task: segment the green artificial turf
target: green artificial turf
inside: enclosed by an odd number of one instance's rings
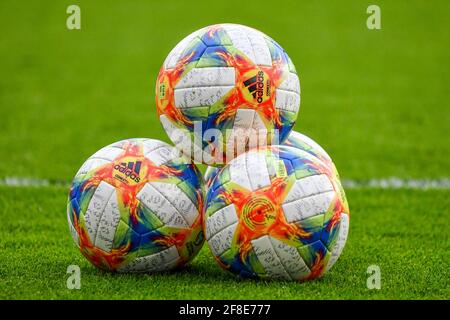
[[[153,1],[27,1],[1,0],[0,8],[0,180],[6,177],[32,177],[68,182],[87,157],[103,146],[124,138],[145,137],[168,140],[156,116],[154,97],[154,85],[159,68],[172,47],[190,32],[210,24],[225,22],[242,23],[259,29],[278,41],[290,55],[299,72],[302,88],[302,103],[296,129],[318,141],[333,158],[342,178],[361,180],[390,177],[428,179],[450,177],[450,106],[449,73],[450,1],[375,1],[381,8],[382,30],[367,30],[366,23],[368,1]],[[353,189],[347,191],[351,211],[350,236],[341,258],[323,279],[305,283],[242,281],[221,270],[205,246],[190,267],[180,272],[161,275],[122,275],[102,273],[89,264],[72,245],[66,221],[66,187],[20,188],[1,186],[0,194],[0,299],[154,298],[357,299],[411,299],[449,299],[449,242],[450,190],[401,190]],[[66,6],[75,3],[81,6],[82,30],[70,31],[66,28]],[[71,264],[80,265],[82,274],[81,290],[67,290],[66,285],[66,267]],[[366,268],[373,264],[379,265],[382,273],[381,290],[368,290]]]
[[[450,294],[448,283],[449,255],[448,220],[443,213],[449,207],[448,191],[420,191],[352,190],[348,192],[354,214],[351,215],[349,239],[341,257],[332,269],[321,279],[304,283],[246,280],[240,280],[217,265],[206,245],[190,266],[177,272],[157,275],[127,275],[106,273],[98,270],[84,259],[73,244],[67,228],[66,216],[61,212],[66,202],[66,190],[62,188],[49,188],[42,190],[35,188],[8,188],[0,187],[0,201],[3,209],[0,227],[0,298],[71,299],[87,298],[92,299],[249,299],[408,299],[447,299]],[[79,265],[81,270],[81,289],[68,290],[66,286],[68,265]],[[368,289],[366,283],[369,276],[366,272],[369,265],[379,265],[381,272],[381,290]]]

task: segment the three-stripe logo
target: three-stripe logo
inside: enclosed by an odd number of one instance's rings
[[[129,179],[136,183],[140,182],[140,178],[139,174],[141,170],[142,161],[130,161],[126,162],[121,162],[115,165],[113,168],[119,172],[115,174],[115,178],[116,178],[123,182],[127,183],[132,182]]]
[[[263,102],[264,90],[264,81],[265,75],[263,71],[259,71],[256,75],[249,78],[243,82],[244,86],[248,89],[249,92],[258,103],[262,103]]]

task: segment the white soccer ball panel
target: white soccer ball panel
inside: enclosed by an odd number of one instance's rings
[[[175,86],[175,90],[180,89],[201,87],[222,86],[235,86],[235,71],[234,67],[204,67],[202,68],[193,68],[185,75],[181,79]]]
[[[259,261],[263,267],[266,273],[269,278],[289,280],[299,280],[309,275],[310,271],[309,269],[298,252],[297,249],[284,243],[273,237],[266,235],[259,238],[252,240],[252,247]]]
[[[208,243],[213,254],[217,257],[223,254],[227,250],[231,248],[232,243],[235,232],[238,222],[235,222],[225,228],[209,238]]]
[[[157,190],[164,198],[168,199],[170,203],[177,211],[183,218],[187,223],[189,227],[195,222],[200,214],[196,206],[184,192],[176,185],[172,183],[154,182],[149,182],[149,184]]]
[[[120,221],[120,214],[118,206],[116,191],[114,190],[109,199],[105,207],[100,219],[98,223],[97,230],[94,243],[96,247],[101,249],[106,252],[110,252],[112,249],[116,230]]]
[[[227,227],[237,222],[238,218],[235,207],[233,204],[225,207],[217,211],[212,215],[206,218],[206,232],[205,236],[208,241],[209,239],[213,236]]]
[[[170,201],[153,186],[149,183],[146,183],[142,189],[139,192],[136,197],[139,201],[157,216],[166,226],[178,228],[188,228],[189,224],[182,214],[174,207]]]
[[[317,194],[323,193],[329,191],[334,191],[333,186],[327,175],[323,174],[315,175],[309,176],[296,180],[293,185],[290,189],[286,197],[283,202],[285,204],[297,200],[310,196]]]
[[[158,272],[172,269],[177,263],[180,258],[178,251],[175,245],[170,247],[166,249],[159,252],[141,257],[136,258],[132,261],[118,269],[119,272]]]
[[[97,235],[99,225],[101,218],[110,199],[115,193],[115,188],[111,185],[103,181],[97,186],[94,192],[84,215],[85,223],[91,242],[94,243]]]
[[[176,89],[174,93],[175,106],[180,109],[190,108],[195,107],[207,107],[213,105],[234,88],[233,86],[206,86],[204,87],[198,87],[190,88]]]
[[[270,185],[271,182],[264,153],[254,152],[251,151],[241,155],[232,161],[229,166],[231,181],[232,182],[249,190],[253,191]]]
[[[265,35],[255,29],[244,26],[232,24],[224,24],[223,27],[230,38],[234,47],[245,54],[251,61],[258,65],[272,66],[272,60],[271,55],[266,43]]]

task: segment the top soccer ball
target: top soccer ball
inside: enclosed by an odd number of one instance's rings
[[[159,73],[156,85],[156,103],[161,122],[173,143],[186,154],[197,161],[212,165],[222,165],[242,153],[258,145],[281,143],[285,140],[296,120],[300,103],[300,85],[295,67],[286,52],[272,39],[259,31],[245,26],[233,24],[220,24],[206,27],[191,34],[174,47],[166,59]]]

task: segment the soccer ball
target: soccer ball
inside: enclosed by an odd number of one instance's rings
[[[205,237],[212,252],[219,264],[224,268],[243,277],[271,279],[304,280],[317,278],[331,268],[341,254],[347,238],[349,223],[349,210],[347,202],[340,190],[341,186],[333,170],[318,158],[301,149],[285,146],[269,146],[264,149],[254,149],[237,157],[219,171],[207,192],[207,204],[204,216]]]
[[[175,46],[166,59],[158,75],[156,86],[156,104],[161,123],[173,143],[184,153],[197,161],[211,165],[220,166],[238,155],[257,145],[277,144],[285,140],[296,120],[300,103],[300,84],[294,64],[284,50],[270,37],[252,28],[234,24],[220,24],[206,27],[192,33]]]
[[[67,208],[68,222],[72,237],[82,254],[94,265],[105,270],[124,272],[150,272],[165,271],[180,267],[192,260],[198,252],[204,241],[202,226],[203,194],[204,190],[202,178],[197,168],[176,149],[161,141],[149,139],[131,139],[121,141],[104,147],[90,157],[82,166],[73,180],[70,190]]]

